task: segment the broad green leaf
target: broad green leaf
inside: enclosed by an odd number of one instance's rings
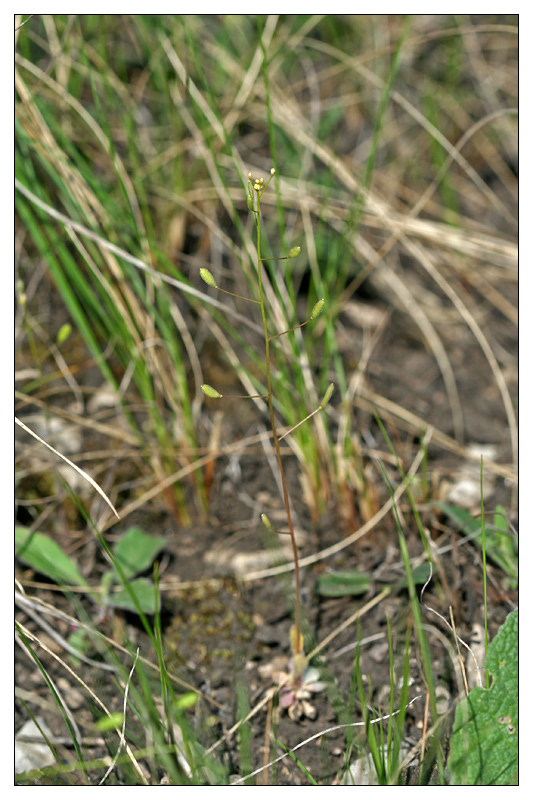
[[[471,513],[460,507],[441,502],[438,502],[434,504],[442,510],[447,517],[460,528],[463,533],[467,535],[472,534],[481,533],[481,519],[473,517]]]
[[[518,550],[516,538],[511,535],[504,513],[504,509],[497,505],[492,525],[485,524],[485,534],[486,550],[488,558],[503,570],[509,578],[508,585],[512,588],[516,588],[518,584]],[[474,517],[466,510],[456,506],[439,502],[436,505],[467,535],[474,535],[476,544],[481,545],[482,531],[481,519]]]
[[[83,627],[78,627],[73,633],[68,636],[68,642],[70,646],[80,653],[86,653],[89,647],[90,641],[86,631]],[[70,661],[78,667],[82,663],[80,659],[72,653],[70,653]]]
[[[141,610],[146,614],[154,614],[156,611],[155,598],[155,592],[153,583],[145,578],[140,578],[129,582],[129,586],[135,595]],[[110,606],[127,610],[137,613],[137,608],[131,596],[125,587],[121,587],[117,592],[111,592],[107,600]]]
[[[128,579],[150,567],[158,553],[166,546],[166,537],[150,535],[138,527],[131,527],[118,541],[114,548],[114,556],[120,564]]]
[[[106,572],[102,576],[100,585],[101,595],[101,605],[108,605],[108,597],[111,591],[111,589],[118,576],[114,569]]]
[[[95,727],[99,732],[104,732],[117,729],[122,727],[124,717],[123,712],[113,712],[110,716],[106,716],[102,717],[95,722]]]
[[[518,545],[516,537],[511,533],[504,509],[501,505],[497,505],[495,511],[493,522],[493,530],[488,529],[487,534],[488,539],[487,546],[490,550],[493,559],[505,572],[509,579],[507,584],[512,588],[517,588],[518,584]]]
[[[330,597],[338,597],[352,595],[358,595],[366,593],[370,587],[370,577],[366,574],[353,571],[341,571],[327,573],[319,577],[317,583],[317,593],[323,596]]]
[[[430,566],[428,562],[424,562],[416,567],[412,571],[412,576],[414,584],[425,584],[431,574],[431,570]],[[396,585],[398,589],[399,588],[405,588],[409,585],[406,576]]]
[[[66,554],[56,542],[46,535],[38,532],[31,533],[28,528],[18,527],[15,531],[15,550],[17,558],[35,571],[41,573],[61,585],[88,586],[87,582],[78,570],[76,562]]]
[[[458,704],[450,745],[449,768],[451,785],[517,785],[518,751],[518,609],[511,612],[488,648],[486,666],[490,673],[492,682],[490,690],[476,687]]]
[[[499,531],[505,532],[509,530],[509,526],[507,521],[505,509],[499,504],[495,507],[494,522],[494,527]]]

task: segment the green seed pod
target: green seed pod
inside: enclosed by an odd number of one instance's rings
[[[313,319],[319,315],[322,311],[325,305],[325,302],[324,297],[317,302],[313,308],[310,319]]]
[[[223,397],[219,392],[209,385],[205,384],[201,384],[201,388],[204,394],[208,397],[213,399],[217,399]]]
[[[319,408],[323,408],[329,401],[331,397],[335,387],[334,388],[334,383],[332,383],[328,386]]]
[[[272,530],[272,526],[268,517],[265,513],[263,513],[259,516],[261,516],[261,520],[265,528]]]
[[[206,268],[200,268],[200,275],[203,281],[210,286],[214,288],[218,288],[213,276],[211,272]]]
[[[247,198],[247,202],[249,210],[253,211],[254,210],[253,197],[249,196]]]
[[[301,247],[297,246],[297,247],[292,248],[289,252],[287,256],[288,259],[291,259],[297,256],[298,256],[301,251]]]
[[[72,326],[68,323],[64,323],[66,324],[62,325],[57,335],[56,342],[58,346],[64,343],[69,337],[72,331]]]

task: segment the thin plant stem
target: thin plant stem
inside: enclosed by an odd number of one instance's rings
[[[261,237],[260,198],[262,192],[257,192],[257,213],[256,217],[257,237],[257,265],[260,307],[263,324],[265,343],[265,361],[267,385],[267,397],[273,438],[279,469],[293,555],[295,570],[295,635],[294,650],[295,656],[301,652],[300,621],[300,578],[297,545],[292,519],[285,475],[282,461],[279,441],[275,422],[272,398],[270,363],[270,341],[268,333],[262,282]]]
[[[271,341],[282,336],[292,332],[298,329],[303,327],[311,321],[311,318],[304,322],[294,327],[282,332],[269,337],[269,341]]]
[[[242,300],[253,303],[258,304],[259,304],[259,301],[255,300],[256,299],[248,298],[243,296],[221,288],[217,286],[216,288],[220,291],[224,293]]]

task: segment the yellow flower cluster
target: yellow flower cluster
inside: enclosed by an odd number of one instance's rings
[[[253,179],[251,171],[248,175],[250,182],[253,186],[253,189],[257,192],[261,192],[265,188],[264,184],[264,180],[262,177]],[[275,175],[275,170],[273,167],[271,170],[271,176]]]

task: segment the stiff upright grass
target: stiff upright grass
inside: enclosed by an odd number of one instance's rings
[[[376,504],[361,461],[361,445],[353,416],[353,396],[365,398],[338,334],[357,287],[365,280],[374,282],[394,309],[411,316],[422,340],[433,352],[445,386],[459,444],[464,426],[456,380],[431,307],[419,302],[415,283],[393,267],[397,248],[403,248],[439,286],[478,341],[502,394],[515,444],[512,407],[488,341],[466,309],[449,265],[438,275],[434,272],[433,243],[445,248],[445,264],[459,252],[464,257],[490,261],[497,284],[507,254],[503,241],[461,234],[471,226],[467,214],[456,214],[470,190],[461,175],[472,181],[475,200],[500,214],[504,226],[512,225],[507,209],[446,138],[446,127],[453,124],[465,131],[464,148],[476,132],[456,84],[465,67],[463,46],[477,31],[457,21],[436,34],[419,32],[411,19],[400,20],[396,46],[381,46],[370,18],[354,18],[350,41],[375,41],[375,48],[359,59],[346,53],[346,33],[337,17],[216,18],[139,16],[110,20],[105,29],[97,16],[80,19],[50,17],[18,34],[17,89],[21,101],[17,118],[16,174],[20,182],[66,216],[137,256],[161,276],[148,276],[81,236],[64,229],[17,192],[18,210],[64,299],[65,306],[122,407],[122,413],[141,443],[156,443],[146,463],[160,481],[199,453],[201,398],[194,392],[201,361],[197,343],[206,337],[203,326],[195,333],[200,304],[185,293],[178,302],[164,275],[193,286],[198,263],[210,266],[218,283],[230,277],[240,295],[253,288],[253,235],[242,214],[241,191],[250,166],[263,167],[265,158],[256,159],[255,130],[268,132],[266,157],[283,175],[271,200],[278,210],[264,230],[265,249],[273,238],[284,246],[297,239],[305,243],[306,264],[264,270],[264,287],[280,331],[309,315],[314,297],[324,297],[330,311],[316,330],[304,329],[277,346],[285,352],[272,376],[278,408],[291,428],[315,406],[333,378],[340,392],[338,433],[331,435],[320,416],[286,438],[300,465],[306,501],[315,517],[332,497],[340,500],[346,524],[372,515]],[[434,114],[435,79],[427,75],[422,84],[428,115],[404,98],[402,66],[436,40],[445,78],[438,85],[441,116]],[[512,174],[496,153],[495,136],[511,149],[512,112],[509,108],[487,115],[475,143],[513,194]],[[216,314],[214,336],[223,336],[243,379],[259,394],[264,393],[238,327]],[[345,112],[351,108],[374,109],[368,142],[356,132],[351,164],[346,159],[339,132],[353,130]],[[411,212],[402,231],[394,220],[400,208],[386,199],[396,193],[405,203],[428,178],[429,186],[415,205],[418,215],[426,208],[433,218],[421,225]],[[186,492],[179,483],[163,491],[185,522],[192,514]],[[477,288],[504,313],[512,313],[491,277]],[[206,505],[206,488],[200,471],[192,470],[195,514]],[[396,158],[399,141],[414,143],[399,168],[380,175],[381,165]],[[141,419],[122,398],[132,385],[145,403]],[[512,37],[512,26],[485,25],[477,35]],[[338,89],[325,99],[330,74],[338,75]],[[49,57],[56,68],[45,73],[38,59]],[[316,80],[310,83],[301,67],[313,65]],[[113,47],[116,37],[126,37],[128,48]],[[385,240],[374,241],[374,230],[384,231]],[[318,341],[322,352],[319,362],[313,357]],[[417,154],[427,146],[427,165]]]

